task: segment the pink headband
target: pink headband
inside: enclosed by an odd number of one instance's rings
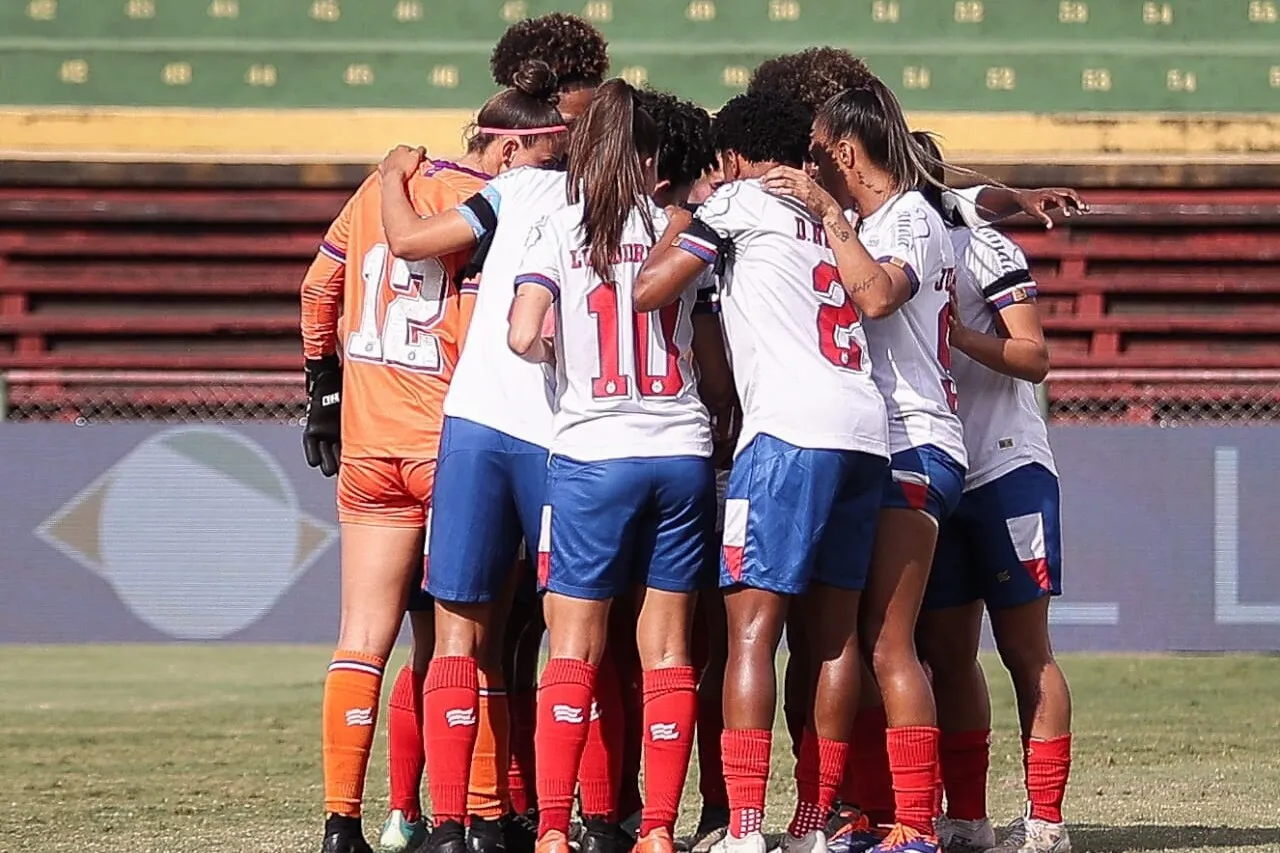
[[[478,132],[485,135],[514,136],[520,137],[559,133],[568,131],[567,125],[557,125],[551,126],[522,129],[508,129],[478,126]]]

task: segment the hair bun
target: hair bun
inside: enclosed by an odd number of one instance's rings
[[[540,60],[531,59],[523,61],[513,77],[513,86],[523,93],[540,100],[550,100],[555,95],[558,83],[556,74],[547,63]]]

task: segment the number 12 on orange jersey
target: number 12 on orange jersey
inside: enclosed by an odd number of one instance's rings
[[[409,262],[392,256],[386,244],[376,244],[365,255],[362,262],[363,289],[359,325],[348,337],[346,354],[354,359],[391,365],[434,374],[445,368],[440,342],[432,332],[445,316],[448,279],[444,266],[437,259]],[[384,281],[390,293],[383,291]]]

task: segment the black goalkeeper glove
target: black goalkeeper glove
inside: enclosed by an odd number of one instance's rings
[[[318,467],[324,476],[331,477],[337,474],[340,454],[342,370],[338,356],[334,354],[313,360],[307,360],[305,364],[306,390],[309,398],[304,418],[303,445],[306,462],[311,467]]]

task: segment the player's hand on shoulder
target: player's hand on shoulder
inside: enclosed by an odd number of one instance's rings
[[[769,171],[762,180],[762,184],[767,191],[780,196],[791,196],[802,202],[814,216],[820,219],[833,212],[839,212],[839,206],[828,192],[802,170],[785,166],[778,166]]]
[[[303,443],[305,459],[310,467],[319,468],[323,475],[329,477],[337,474],[340,457],[341,423],[342,367],[337,355],[331,354],[318,359],[308,359],[305,365],[306,389],[308,398],[303,427]]]
[[[1054,226],[1048,212],[1060,208],[1066,217],[1078,213],[1088,213],[1088,206],[1075,190],[1068,188],[1045,188],[1041,189],[1019,190],[1016,196],[1022,211],[1038,220],[1049,230]]]
[[[422,147],[412,147],[405,145],[398,145],[385,156],[378,168],[380,176],[384,178],[397,177],[404,179],[415,173],[424,161],[426,157],[426,149]]]

